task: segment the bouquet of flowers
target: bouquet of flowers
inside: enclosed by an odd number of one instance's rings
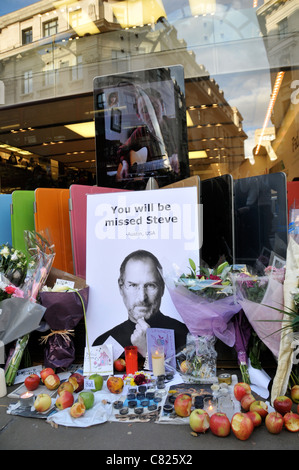
[[[26,255],[24,253],[9,246],[9,244],[4,244],[0,246],[0,273],[14,285],[19,286],[24,282],[27,272],[28,263]]]
[[[235,333],[234,326],[231,320],[234,315],[241,310],[241,306],[237,303],[234,293],[234,289],[230,274],[232,270],[232,266],[225,262],[213,270],[200,268],[198,271],[193,260],[189,259],[189,273],[177,276],[173,273],[165,276],[165,282],[173,302],[191,334],[185,350],[184,366],[188,366],[185,373],[192,376],[188,380],[206,381],[215,378],[216,364],[216,358],[217,354],[214,348],[215,337],[231,347],[235,345]],[[176,360],[182,360],[181,356]],[[181,365],[179,371],[183,371]],[[205,351],[202,355],[201,351]]]
[[[6,383],[9,385],[13,384],[21,360],[29,339],[29,334],[38,328],[46,309],[36,301],[38,290],[42,287],[54,258],[53,248],[51,248],[51,256],[47,255],[45,251],[50,246],[45,239],[43,247],[40,246],[39,240],[41,236],[32,232],[24,234],[31,239],[31,246],[39,246],[37,255],[28,262],[25,279],[23,284],[16,288],[10,284],[9,280],[2,276],[2,297],[7,296],[0,303],[0,339],[4,346],[12,342],[16,342],[6,362],[5,369],[5,373]],[[33,294],[32,285],[37,286]],[[45,264],[46,258],[48,262]]]
[[[43,287],[39,294],[40,302],[46,309],[44,319],[50,332],[42,338],[42,343],[45,344],[44,355],[44,366],[48,367],[64,369],[69,367],[73,362],[75,358],[75,347],[73,339],[75,328],[83,318],[86,323],[86,311],[88,303],[89,289],[84,280],[63,272],[59,270],[52,268],[50,275],[47,282],[48,285]],[[87,345],[89,346],[87,337]]]
[[[276,322],[281,322],[282,318],[281,312],[277,309],[283,305],[283,290],[284,268],[279,270],[269,266],[265,271],[265,276],[256,276],[251,274],[247,271],[239,274],[235,276],[236,293],[240,304],[252,328],[256,334],[258,339],[262,341],[269,349],[276,359],[278,357],[280,342],[280,333],[276,330],[280,329]]]
[[[13,297],[19,297],[23,298],[24,294],[22,290],[14,285],[9,283],[8,279],[6,278],[0,273],[0,302],[6,299]]]
[[[271,392],[271,397],[272,403],[277,396],[285,395],[290,378],[297,383],[299,382],[298,375],[298,359],[295,355],[298,354],[299,310],[299,293],[298,289],[299,285],[298,281],[299,277],[299,237],[297,232],[293,230],[290,234],[287,251],[286,266],[286,271],[284,285],[284,308],[279,312],[282,316],[281,327],[279,332],[281,336],[277,368]],[[297,231],[299,228],[297,221]]]

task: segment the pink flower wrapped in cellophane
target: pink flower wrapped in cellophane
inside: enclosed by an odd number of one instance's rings
[[[277,278],[271,275],[259,277],[244,273],[236,276],[236,291],[239,303],[242,307],[245,314],[253,329],[261,341],[266,345],[276,358],[278,357],[280,342],[280,331],[281,327],[282,313],[277,310],[282,308],[284,302],[282,277]]]
[[[178,284],[174,278],[166,277],[165,280],[169,293],[177,311],[178,311],[191,334],[195,336],[209,336],[214,335],[228,346],[233,347],[235,343],[235,330],[231,320],[234,315],[242,309],[236,300],[235,294],[225,295],[221,289],[221,298],[210,298],[203,294],[204,289],[198,293],[194,293],[186,287]],[[217,285],[210,284],[209,289],[214,288],[216,293]],[[195,278],[194,282],[199,284],[205,282]]]

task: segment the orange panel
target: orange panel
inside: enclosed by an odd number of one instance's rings
[[[55,255],[53,266],[54,267],[63,271],[73,274],[73,266],[72,249],[70,225],[69,214],[69,189],[49,188],[37,188],[35,191],[35,230],[38,232],[48,233],[51,241],[54,245]]]

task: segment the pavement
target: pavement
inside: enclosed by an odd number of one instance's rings
[[[264,423],[260,427],[255,428],[248,440],[242,441],[236,438],[232,432],[225,438],[214,436],[209,429],[205,434],[193,435],[188,424],[163,424],[155,422],[121,422],[107,421],[101,424],[80,428],[58,425],[53,426],[44,419],[40,419],[7,414],[7,408],[9,404],[16,403],[16,399],[6,396],[0,399],[0,450],[41,450],[45,451],[58,450],[100,450],[102,454],[101,465],[129,464],[141,468],[146,464],[156,465],[165,464],[199,464],[203,450],[234,451],[268,450],[272,451],[283,450],[299,450],[299,433],[293,433],[283,429],[279,435],[273,435],[268,432]],[[6,387],[9,395],[17,386]],[[238,370],[226,371],[223,372],[238,374]],[[14,454],[15,459],[18,454]]]

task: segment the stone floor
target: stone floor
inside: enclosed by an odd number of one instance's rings
[[[291,433],[285,429],[278,435],[273,435],[268,432],[264,424],[254,430],[249,439],[245,441],[238,440],[232,433],[224,438],[214,436],[210,430],[204,434],[193,436],[189,425],[163,424],[154,422],[140,423],[129,423],[107,422],[85,428],[77,428],[61,426],[55,427],[47,423],[44,419],[28,418],[7,414],[7,406],[17,400],[6,397],[0,398],[0,450],[102,450],[103,457],[102,463],[112,464],[111,458],[140,457],[139,465],[146,463],[157,465],[158,454],[174,453],[181,459],[181,463],[189,459],[194,463],[200,460],[200,450],[299,450],[299,433]],[[8,394],[17,387],[16,386],[8,387]],[[125,463],[120,460],[113,463]],[[237,369],[231,372],[237,374]]]

